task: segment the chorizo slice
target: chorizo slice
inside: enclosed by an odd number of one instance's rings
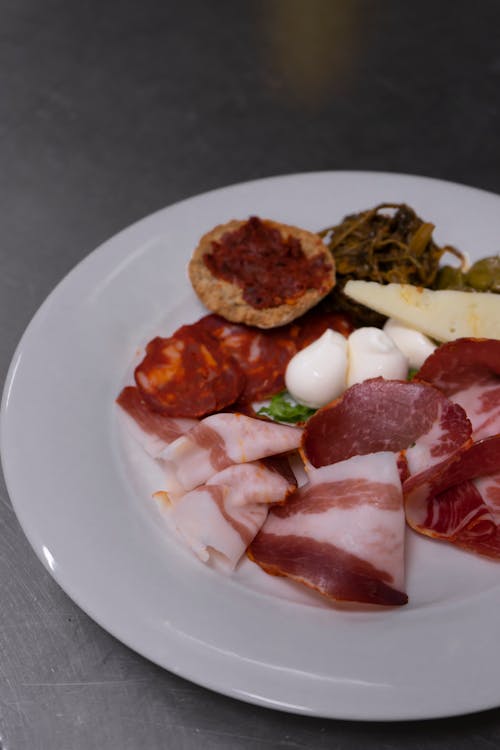
[[[222,347],[214,338],[197,330],[192,326],[184,326],[169,338],[156,337],[146,346],[146,355],[135,371],[135,380],[140,392],[153,409],[167,416],[194,418],[204,416],[222,409],[235,402],[245,386],[245,378],[238,364]]]

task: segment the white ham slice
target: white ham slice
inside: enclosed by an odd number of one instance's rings
[[[284,467],[272,459],[230,466],[212,477],[202,486],[192,490],[167,507],[168,520],[174,525],[175,529],[202,561],[207,562],[215,552],[229,570],[234,568],[265,521],[270,503],[283,502],[288,494],[295,489],[296,483],[289,467]],[[159,492],[158,499],[165,499],[165,493]]]
[[[132,386],[126,386],[117,398],[117,403],[121,408],[123,418],[127,430],[150,456],[156,459],[168,445],[179,437],[187,432],[197,424],[199,420],[186,418],[173,418],[154,412],[144,400],[136,387]]]
[[[229,466],[257,460],[264,457],[287,452],[298,448],[301,440],[302,430],[296,427],[289,427],[235,413],[222,413],[207,417],[199,422],[192,430],[169,445],[159,456],[165,469],[165,490],[172,495],[181,495],[202,484],[215,474]]]
[[[287,576],[318,590],[331,599],[388,605],[401,605],[407,602],[404,586],[404,546],[405,522],[397,460],[394,453],[388,451],[354,457],[309,472],[309,482],[292,494],[284,506],[272,509],[263,527],[251,545],[249,551],[250,557],[268,573]]]

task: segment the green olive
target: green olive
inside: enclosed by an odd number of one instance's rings
[[[450,266],[442,266],[437,275],[434,286],[437,289],[443,289],[464,290],[464,277],[460,269]]]
[[[469,270],[465,275],[465,283],[477,291],[483,291],[500,292],[500,256],[487,257],[480,260],[473,264]]]

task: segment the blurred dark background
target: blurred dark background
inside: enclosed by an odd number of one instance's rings
[[[267,175],[330,169],[391,170],[439,177],[500,191],[500,29],[498,0],[403,3],[396,0],[226,0],[171,2],[141,1],[0,0],[0,206],[3,231],[3,253],[12,259],[19,252],[32,252],[37,264],[50,263],[55,275],[46,279],[32,307],[82,254],[131,221],[169,203],[210,188]]]
[[[160,207],[211,188],[269,175],[331,169],[384,170],[426,175],[466,183],[500,193],[500,4],[499,0],[401,2],[397,0],[218,0],[152,1],[0,0],[0,380],[4,377],[15,346],[29,320],[49,291],[78,260],[118,230]],[[210,694],[148,664],[104,633],[71,603],[36,561],[16,522],[2,484],[0,564],[0,728],[5,750],[111,747],[180,748],[440,748],[499,747],[500,713],[413,725],[361,725],[285,716]],[[58,680],[49,683],[40,665],[51,665]],[[73,677],[64,668],[70,659]]]

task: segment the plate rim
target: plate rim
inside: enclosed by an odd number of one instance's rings
[[[366,712],[362,716],[355,710],[351,715],[316,711],[313,707],[294,706],[283,704],[274,705],[262,696],[252,695],[244,696],[218,683],[216,679],[203,679],[174,666],[167,666],[135,643],[126,638],[107,623],[84,601],[59,569],[51,570],[46,560],[40,552],[40,545],[35,531],[19,511],[13,490],[6,457],[7,427],[6,415],[8,408],[9,395],[14,382],[24,348],[31,332],[56,299],[58,290],[66,284],[69,278],[80,273],[82,267],[120,237],[126,236],[132,229],[136,229],[164,213],[167,209],[187,203],[195,199],[202,200],[208,196],[242,186],[254,186],[259,183],[285,179],[304,178],[313,179],[319,175],[330,175],[340,178],[344,175],[351,175],[364,179],[381,176],[439,183],[445,187],[450,186],[458,187],[500,200],[500,196],[490,191],[464,184],[421,175],[413,175],[396,172],[355,170],[321,170],[317,171],[275,175],[232,184],[209,190],[163,207],[125,227],[107,239],[86,255],[72,268],[68,271],[43,300],[26,327],[16,347],[7,372],[3,389],[0,411],[0,452],[3,474],[13,509],[24,533],[36,555],[51,576],[68,596],[101,627],[131,649],[153,662],[177,675],[218,693],[254,704],[289,712],[326,718],[351,719],[365,721],[394,721],[420,718],[427,719],[471,713],[489,709],[498,705],[498,699],[466,709],[457,705],[455,711],[448,709],[431,714],[420,715],[412,712],[395,716],[370,715]]]

